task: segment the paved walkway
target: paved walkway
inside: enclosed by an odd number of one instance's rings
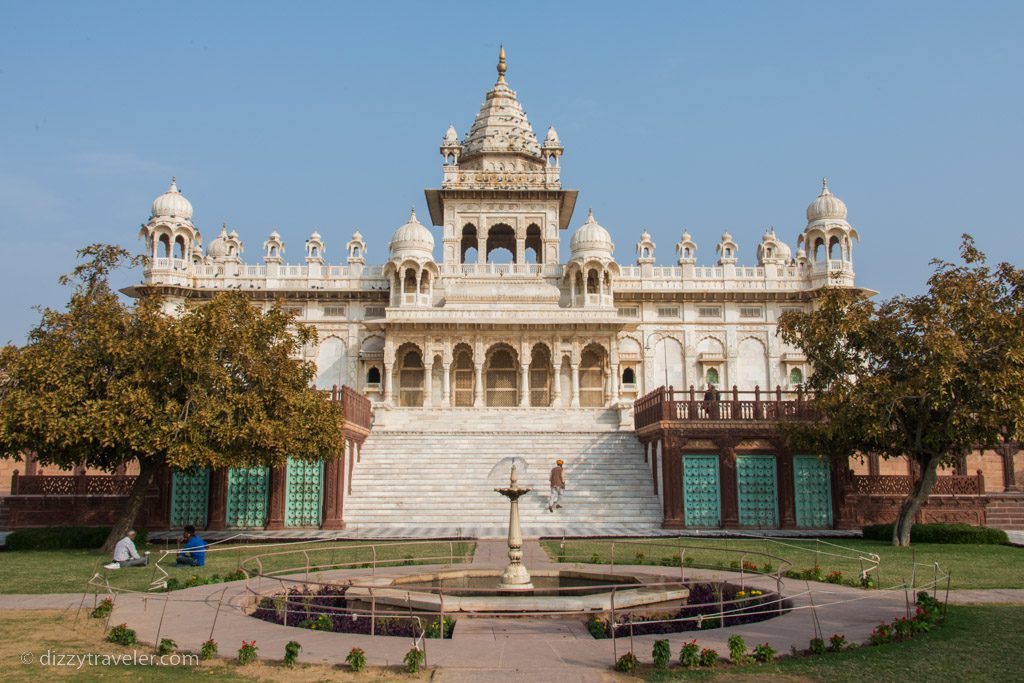
[[[339,664],[352,647],[364,648],[370,665],[398,665],[412,644],[410,639],[319,632],[281,626],[251,618],[247,613],[257,596],[281,591],[278,580],[256,578],[251,581],[205,586],[162,594],[118,594],[111,623],[128,622],[144,643],[153,643],[163,636],[175,639],[183,649],[196,650],[210,636],[221,642],[221,652],[231,653],[242,639],[259,641],[262,656],[272,660],[281,656],[286,642],[295,638],[302,644],[302,661]],[[610,668],[615,656],[628,650],[628,635],[613,641],[591,639],[581,618],[473,618],[461,616],[452,640],[426,642],[428,665],[440,668],[434,679],[450,683],[481,680],[618,681]],[[789,581],[783,591],[792,598],[794,609],[782,616],[761,623],[708,631],[667,635],[674,654],[684,642],[696,638],[701,646],[727,653],[727,638],[734,633],[742,634],[750,647],[767,641],[780,652],[805,648],[814,633],[813,620],[815,612],[825,636],[841,631],[852,641],[865,641],[876,623],[906,614],[904,591],[868,591],[826,584]],[[0,595],[0,609],[78,609],[83,594]],[[1024,590],[950,591],[950,602],[1024,602]],[[507,561],[507,549],[502,542],[480,541],[471,566],[501,568]],[[551,562],[536,540],[524,544],[525,564],[531,568],[570,567]],[[688,578],[740,581],[737,573],[685,569]],[[649,661],[653,641],[664,636],[636,636],[633,649],[641,660]],[[679,568],[631,566],[632,573],[678,577]],[[325,572],[319,580],[335,580],[367,575],[368,569]],[[746,577],[747,585],[774,591],[774,579]],[[405,566],[377,570],[377,576],[398,575],[410,571]],[[86,607],[91,607],[93,595],[86,596]],[[603,568],[599,565],[582,565],[591,570]]]

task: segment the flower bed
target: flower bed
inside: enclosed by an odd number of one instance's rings
[[[456,623],[452,618],[445,617],[443,630],[437,617],[432,615],[423,615],[418,618],[406,616],[379,616],[374,619],[366,614],[347,612],[350,606],[346,596],[347,586],[328,585],[314,588],[293,588],[280,595],[264,597],[260,599],[252,616],[272,623],[294,627],[343,633],[386,635],[392,636],[419,637],[424,627],[428,638],[442,637],[451,638]]]
[[[635,635],[673,633],[703,630],[759,622],[781,615],[785,610],[784,606],[779,605],[777,593],[742,587],[727,583],[695,583],[687,585],[690,591],[689,602],[674,612],[658,614],[645,614],[620,613],[615,616],[618,624],[616,636],[627,635],[631,632]],[[609,617],[590,616],[586,623],[587,628],[593,637],[598,639],[611,637],[611,631]],[[722,616],[725,611],[724,622]]]

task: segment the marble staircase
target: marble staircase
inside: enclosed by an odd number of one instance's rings
[[[610,422],[601,422],[610,411],[593,411],[586,417],[578,415],[577,431],[545,429],[554,419],[529,418],[512,412],[501,416],[489,415],[459,425],[417,424],[415,432],[393,428],[374,429],[364,445],[361,458],[353,470],[351,494],[345,500],[346,533],[358,535],[361,529],[401,528],[403,536],[459,535],[464,537],[493,538],[506,534],[509,510],[508,502],[493,490],[508,483],[510,464],[497,464],[512,455],[525,459],[526,467],[519,467],[519,483],[534,489],[519,501],[525,536],[598,536],[660,531],[661,509],[642,446],[632,432],[618,432]],[[566,489],[561,510],[547,512],[548,476],[556,458],[565,460]]]

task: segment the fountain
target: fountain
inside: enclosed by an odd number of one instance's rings
[[[509,486],[505,488],[498,488],[494,490],[510,500],[510,511],[508,535],[508,556],[510,561],[502,574],[497,590],[503,591],[530,591],[534,589],[529,572],[522,563],[522,547],[523,541],[519,513],[519,498],[529,492],[531,488],[522,488],[517,485],[517,474],[516,467],[513,463],[511,469]]]

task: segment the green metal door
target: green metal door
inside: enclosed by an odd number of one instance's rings
[[[323,462],[310,463],[289,458],[287,463],[285,525],[289,527],[319,527],[321,523],[322,501]]]
[[[737,484],[739,503],[739,525],[763,528],[778,528],[778,501],[775,457],[770,455],[739,455],[737,459]]]
[[[830,471],[827,463],[812,455],[796,455],[794,459],[794,487],[796,507],[796,522],[798,527],[815,528],[830,528],[832,524],[832,510],[830,490]]]
[[[203,529],[207,524],[207,517],[210,473],[208,468],[180,471],[175,469],[172,474],[171,511],[170,518],[172,527],[182,527],[190,524]]]
[[[226,526],[236,528],[263,528],[266,524],[269,481],[269,468],[261,466],[242,468],[230,468],[228,475],[228,490],[227,495]]]
[[[718,527],[720,523],[720,505],[719,464],[717,455],[683,455],[684,517],[686,526],[703,527]]]

